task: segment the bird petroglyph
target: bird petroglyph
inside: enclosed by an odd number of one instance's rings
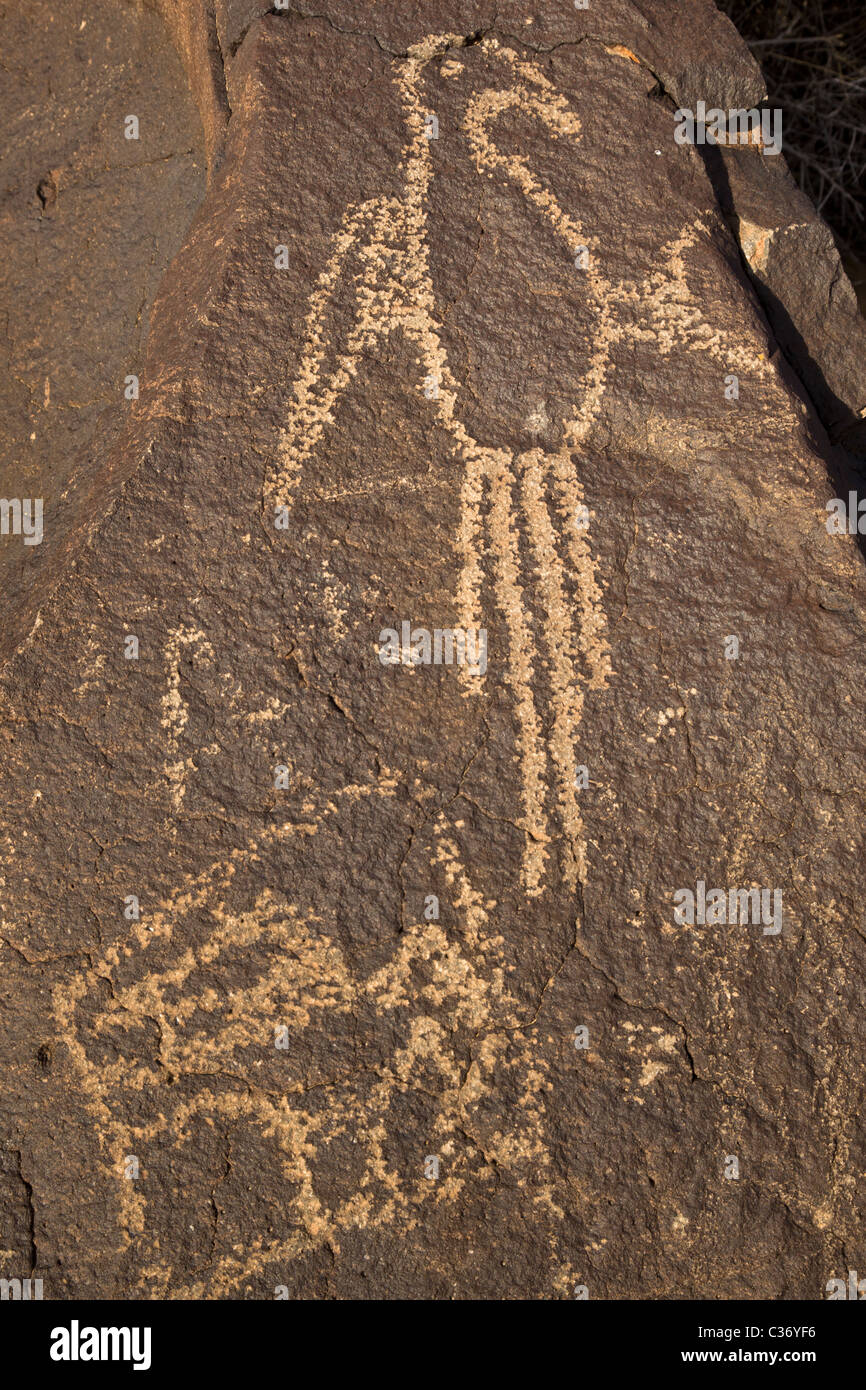
[[[465,1182],[523,1184],[532,1169],[529,1202],[560,1216],[545,1117],[548,1065],[511,991],[497,903],[475,887],[444,815],[432,826],[430,859],[446,876],[461,929],[450,934],[438,921],[409,921],[385,964],[366,974],[354,968],[330,923],[304,902],[303,875],[291,890],[261,885],[239,910],[225,901],[268,844],[326,835],[337,804],[312,798],[309,819],[286,822],[213,861],[136,922],[123,943],[94,954],[92,966],[54,992],[57,1016],[99,1136],[103,1172],[116,1194],[121,1241],[139,1254],[140,1289],[154,1296],[222,1296],[264,1271],[360,1228],[411,1229],[425,1206],[455,1200]],[[506,85],[468,94],[461,128],[478,174],[514,187],[571,261],[583,246],[589,257],[579,274],[595,319],[583,366],[582,397],[558,424],[559,443],[522,452],[479,444],[460,418],[463,390],[443,346],[429,259],[427,201],[434,169],[423,86],[426,66],[460,41],[433,35],[392,65],[406,128],[400,197],[382,196],[347,208],[309,301],[300,369],[292,388],[279,448],[263,482],[267,508],[291,508],[314,452],[324,446],[335,408],[380,340],[401,333],[421,354],[414,408],[432,411],[462,469],[455,602],[460,626],[479,628],[486,601],[503,617],[508,638],[504,675],[517,718],[522,830],[521,892],[537,899],[551,883],[550,840],[565,841],[564,885],[575,891],[587,878],[587,839],[577,793],[578,746],[587,690],[603,691],[614,674],[597,560],[591,545],[578,463],[606,394],[613,345],[629,335],[654,341],[663,356],[681,348],[763,377],[766,364],[706,323],[688,290],[685,258],[704,230],[699,219],[660,249],[657,269],[644,284],[607,280],[597,239],[574,210],[565,210],[521,155],[502,153],[492,133],[502,113],[517,110],[579,153],[582,123],[539,68],[489,37],[482,44]],[[289,1238],[217,1236],[208,1272],[180,1288],[149,1224],[147,1184],[123,1180],[124,1156],[141,1155],[175,1135],[178,1149],[193,1143],[198,1125],[254,1128],[273,1156],[275,1189],[295,1223]],[[256,1068],[273,1063],[275,1021],[294,1039],[326,1035],[334,1020],[369,1008],[393,1021],[391,1051],[373,1063],[315,1079],[261,1080]],[[177,628],[166,651],[167,681],[162,704],[171,813],[183,815],[191,757],[179,662],[184,652],[211,661],[210,638],[196,628]],[[429,1142],[436,1155],[461,1157],[436,1184],[397,1168],[386,1150],[388,1110],[416,1086],[435,1097]],[[349,1140],[357,1157],[340,1193],[325,1196],[316,1179],[317,1152]],[[329,305],[339,295],[355,297],[352,327],[341,344],[328,337]],[[352,793],[385,800],[395,795],[400,776],[384,772],[379,781]],[[465,698],[483,702],[487,688],[482,673],[460,668]],[[231,985],[233,955],[240,951],[257,972],[254,984]],[[335,631],[346,632],[341,596],[323,569]],[[245,720],[264,727],[286,706],[272,696]],[[541,597],[542,622],[534,628],[523,589],[531,581]],[[450,60],[446,76],[454,87],[471,80],[470,67]],[[483,1105],[484,1143],[474,1140]],[[551,423],[541,406],[536,433]]]

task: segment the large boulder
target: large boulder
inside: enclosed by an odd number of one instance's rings
[[[509,3],[381,4],[318,0],[315,17],[241,0],[163,8],[202,118],[211,186],[158,292],[140,398],[89,488],[80,519],[9,611],[2,698],[2,1030],[7,1146],[0,1177],[8,1274],[40,1274],[51,1297],[354,1298],[814,1298],[849,1265],[862,1227],[863,761],[866,591],[857,535],[830,533],[827,506],[855,469],[750,276],[763,257],[747,229],[771,224],[722,197],[706,151],[673,140],[676,106],[757,104],[762,78],[735,31],[708,0],[545,6],[541,16]],[[758,147],[725,150],[756,199],[791,183]],[[834,399],[859,389],[850,364],[838,372]]]

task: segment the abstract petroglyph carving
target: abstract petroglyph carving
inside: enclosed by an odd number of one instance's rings
[[[181,691],[180,665],[182,652],[189,647],[207,661],[213,661],[213,651],[203,632],[191,627],[181,626],[169,636],[166,651],[166,661],[168,669],[168,685],[162,700],[162,727],[168,732],[168,754],[164,766],[164,775],[170,789],[171,812],[167,825],[170,834],[174,831],[174,819],[180,811],[186,790],[186,778],[193,765],[191,758],[180,756],[180,745],[188,720],[188,713]]]
[[[464,1183],[459,1159],[433,1188],[420,1168],[413,1179],[392,1169],[383,1150],[389,1105],[428,1071],[440,1089],[432,1138],[444,1160],[456,1155],[455,1134],[472,1135],[477,1103],[497,1104],[493,1075],[513,1074],[519,1105],[498,1104],[500,1127],[478,1152],[470,1173],[474,1181],[495,1182],[497,1169],[519,1175],[530,1162],[536,1174],[532,1201],[557,1214],[543,1125],[547,1071],[532,1034],[532,1019],[522,1020],[505,981],[502,941],[491,922],[496,903],[483,899],[472,886],[444,820],[439,818],[434,859],[442,866],[462,923],[462,946],[437,921],[411,924],[385,966],[364,979],[356,977],[320,920],[267,889],[241,914],[226,912],[222,899],[234,876],[254,859],[266,840],[314,832],[317,823],[285,824],[212,866],[134,927],[128,944],[107,951],[93,969],[55,996],[56,1010],[100,1134],[106,1175],[119,1194],[121,1232],[139,1251],[142,1290],[153,1296],[220,1296],[275,1262],[286,1262],[324,1243],[338,1249],[341,1232],[353,1228],[416,1224],[421,1205],[456,1199]],[[127,1151],[146,1155],[167,1134],[188,1145],[195,1120],[254,1126],[277,1154],[273,1183],[284,1195],[296,1229],[288,1239],[272,1243],[256,1236],[243,1251],[226,1249],[214,1260],[205,1283],[170,1287],[171,1272],[148,1233],[145,1184],[118,1180]],[[279,1093],[256,1084],[249,1059],[272,1048],[274,1018],[287,1026],[293,1045],[309,1029],[325,1030],[336,1016],[355,1013],[367,1002],[392,1021],[401,1044],[373,1074],[363,1096],[354,1071],[321,1085],[325,1103],[311,1104],[301,1083]],[[348,1133],[360,1150],[362,1170],[344,1199],[328,1207],[317,1193],[313,1165],[317,1149]],[[203,981],[237,949],[262,963],[256,985],[233,992],[229,1005]],[[172,962],[123,986],[117,978],[130,961],[143,966],[154,947]],[[192,914],[210,915],[213,927],[204,946],[184,944],[184,930]],[[468,1074],[456,1055],[454,1029],[481,1038]],[[159,1040],[156,1065],[139,1055],[143,1024],[156,1025]],[[419,991],[412,969],[433,963],[432,977]],[[446,997],[450,1000],[448,1029],[432,1014]],[[94,1045],[111,1047],[110,1062],[95,1060]],[[393,796],[397,783],[387,778],[374,793]],[[165,1082],[183,1076],[183,1092],[173,1092]],[[111,999],[94,1007],[108,981]],[[204,1026],[222,1010],[219,1029]],[[370,788],[346,788],[346,795],[370,793]]]
[[[581,121],[540,70],[490,36],[482,42],[485,52],[503,66],[512,85],[484,90],[469,99],[462,126],[479,175],[496,175],[514,185],[553,231],[569,257],[581,246],[591,253],[582,279],[596,316],[595,340],[587,345],[584,399],[561,425],[561,443],[554,453],[537,448],[521,454],[480,445],[460,421],[460,391],[442,343],[429,264],[426,200],[434,170],[421,87],[425,66],[463,39],[438,34],[415,46],[396,70],[408,138],[401,165],[404,178],[403,196],[377,198],[347,209],[310,302],[302,359],[277,457],[264,482],[267,507],[289,507],[306,464],[321,443],[340,398],[358,374],[360,359],[381,338],[400,332],[420,350],[422,389],[464,467],[459,532],[458,622],[465,629],[479,628],[484,585],[492,581],[494,601],[506,620],[509,680],[518,721],[525,842],[521,880],[530,897],[542,893],[551,835],[546,807],[546,779],[552,772],[562,835],[572,852],[563,874],[569,888],[586,879],[586,843],[576,792],[577,743],[586,689],[604,689],[612,672],[597,566],[586,529],[573,524],[585,500],[575,460],[598,415],[607,383],[613,345],[628,333],[654,341],[665,356],[678,345],[764,376],[767,364],[705,323],[688,290],[683,256],[704,228],[699,220],[661,250],[660,269],[643,285],[609,282],[599,267],[598,242],[533,173],[523,155],[501,153],[490,131],[498,116],[513,107],[538,120],[553,139],[578,140]],[[542,641],[552,670],[549,708],[539,708],[532,657],[535,644],[520,582],[524,565],[540,579],[544,601]],[[355,322],[340,349],[326,340],[327,308],[345,282],[350,254],[361,269],[354,276]],[[484,677],[466,670],[461,673],[466,693],[480,693]],[[565,600],[568,569],[579,580],[576,606]],[[481,559],[489,544],[494,574],[487,581]],[[527,534],[530,556],[520,556],[519,525]],[[642,326],[627,325],[623,309]]]

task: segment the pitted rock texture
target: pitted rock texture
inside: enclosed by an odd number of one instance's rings
[[[212,183],[161,289],[140,402],[60,577],[28,596],[29,634],[2,672],[3,1232],[7,1275],[37,1273],[56,1298],[519,1298],[816,1298],[862,1248],[863,708],[866,589],[857,538],[827,534],[837,455],[757,296],[701,153],[674,144],[671,100],[758,101],[761,78],[732,28],[710,4],[622,3],[588,15],[565,3],[502,7],[323,4],[318,15],[189,2],[176,8],[176,39],[201,113]],[[674,893],[698,884],[782,890],[785,922],[776,936],[754,922],[691,926],[675,919]],[[487,668],[380,662],[381,632],[411,628],[486,630]]]
[[[43,498],[44,540],[35,547],[3,539],[0,549],[0,581],[5,602],[1,649],[4,656],[23,638],[33,620],[33,597],[51,587],[90,519],[102,519],[101,495],[112,449],[128,421],[134,376],[141,379],[155,293],[204,193],[205,165],[197,110],[180,62],[160,20],[147,9],[97,0],[71,0],[63,5],[37,0],[27,6],[0,5],[0,50],[4,69],[0,109],[5,139],[0,164],[0,211],[3,368],[0,380],[0,489],[4,498]],[[139,122],[139,139],[126,139],[128,114]]]

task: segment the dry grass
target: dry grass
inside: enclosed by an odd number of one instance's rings
[[[840,248],[850,262],[866,262],[866,22],[866,0],[716,0],[747,41],[765,76],[771,105],[783,108],[784,154],[795,177],[834,232]]]

